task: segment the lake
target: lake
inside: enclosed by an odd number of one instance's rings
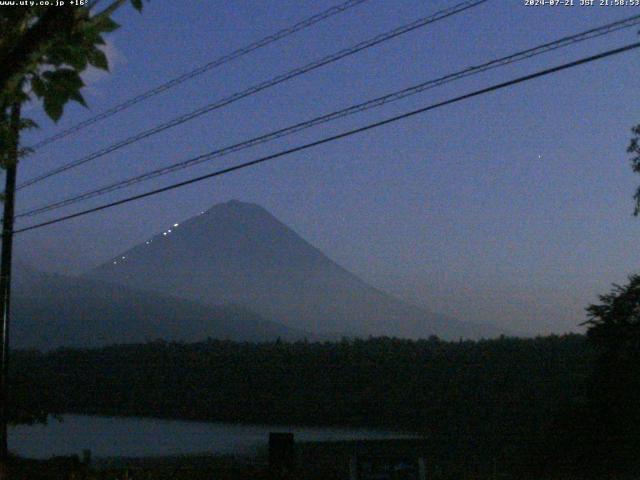
[[[62,422],[51,420],[47,425],[13,426],[9,433],[9,447],[12,452],[32,458],[46,458],[56,455],[81,454],[82,450],[90,449],[95,458],[164,456],[198,454],[202,453],[248,455],[267,445],[269,432],[294,432],[296,441],[323,441],[404,438],[416,438],[410,435],[361,429],[314,428],[289,426],[250,425],[164,420],[145,418],[131,418],[73,415],[65,415]]]

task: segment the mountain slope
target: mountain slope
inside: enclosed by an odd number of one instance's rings
[[[236,201],[216,205],[206,212],[188,220],[148,240],[88,273],[91,278],[136,288],[162,292],[210,305],[230,303],[243,305],[268,318],[276,319],[290,327],[318,333],[343,333],[353,335],[385,335],[418,338],[435,334],[445,338],[492,336],[501,333],[491,326],[471,324],[409,306],[391,296],[372,287],[331,260],[260,206]]]
[[[44,273],[19,265],[15,276],[12,309],[12,345],[18,348],[32,348],[44,350],[60,347],[94,347],[117,343],[130,343],[150,341],[161,339],[171,341],[201,341],[209,337],[220,339],[258,342],[278,339],[296,340],[312,336],[265,319],[243,307],[237,306],[206,306],[190,301],[152,292],[134,290],[121,286],[91,280]]]

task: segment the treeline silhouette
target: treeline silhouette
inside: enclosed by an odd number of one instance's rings
[[[558,412],[585,394],[596,353],[582,335],[568,335],[529,339],[507,338],[479,341],[444,342],[436,338],[415,341],[386,338],[319,343],[298,342],[294,343],[275,342],[258,344],[213,340],[190,344],[158,342],[114,346],[92,350],[64,349],[49,353],[17,352],[12,363],[14,376],[22,378],[26,397],[44,399],[49,412],[153,417],[215,421],[362,427],[408,431],[426,435],[439,449],[438,456],[485,464],[516,464],[513,469],[535,459],[531,454],[546,445],[558,424]]]
[[[613,285],[612,291],[599,297],[601,303],[590,305],[587,309],[587,340],[594,350],[595,356],[591,371],[583,388],[584,395],[572,398],[569,402],[563,404],[554,419],[555,423],[543,451],[545,464],[583,476],[587,473],[595,478],[623,478],[616,475],[626,474],[625,478],[640,478],[640,275],[629,276],[629,282],[624,285]]]

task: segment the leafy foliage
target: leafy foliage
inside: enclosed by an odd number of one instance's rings
[[[617,356],[628,356],[632,357],[640,353],[640,275],[634,275],[629,278],[629,283],[623,286],[615,285],[610,293],[599,297],[601,304],[587,307],[589,319],[585,324],[589,326],[588,335],[591,342],[601,350]]]
[[[640,174],[640,125],[635,125],[632,129],[633,136],[631,140],[627,149],[627,153],[633,154],[633,157],[631,158],[632,170],[636,173]],[[637,216],[640,214],[640,187],[638,187],[634,195],[635,205],[634,211],[634,215]]]
[[[61,117],[66,104],[71,100],[86,106],[81,90],[84,85],[80,74],[90,66],[105,70],[109,69],[107,57],[101,48],[105,43],[103,35],[117,29],[118,25],[111,17],[112,13],[123,4],[125,0],[115,0],[102,11],[94,14],[88,6],[72,6],[68,1],[66,6],[45,6],[35,2],[31,5],[4,6],[0,11],[0,97],[0,151],[2,166],[6,165],[7,153],[13,142],[13,135],[9,126],[10,110],[15,104],[22,104],[35,99],[41,100],[45,111],[50,118],[57,122]],[[142,6],[142,0],[131,0],[133,7],[140,10]]]

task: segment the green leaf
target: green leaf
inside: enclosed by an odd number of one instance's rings
[[[131,0],[131,3],[134,8],[138,11],[140,12],[142,10],[143,6],[142,0]]]
[[[72,69],[62,68],[54,71],[44,73],[42,77],[46,77],[50,84],[49,89],[61,92],[69,92],[74,90],[78,90],[85,85],[78,72]]]
[[[79,91],[75,91],[70,95],[70,99],[71,99],[84,106],[88,108],[88,104],[87,106],[85,99]]]
[[[59,96],[55,95],[46,95],[44,98],[43,104],[45,111],[50,118],[56,122],[61,118],[63,111],[65,101]]]
[[[70,38],[68,42],[57,44],[48,52],[47,59],[48,63],[55,65],[61,65],[66,64],[71,66],[75,69],[80,71],[85,69],[87,65],[87,61],[86,54],[87,48],[82,45],[82,42],[75,38]]]
[[[64,63],[68,64],[78,71],[84,70],[87,66],[87,59],[86,54],[83,48],[73,45],[75,46],[68,46],[67,48],[61,49],[61,57]]]
[[[93,22],[94,32],[90,28],[88,33],[109,33],[114,31],[121,26],[116,22],[110,18],[106,16],[95,17],[95,19]]]
[[[91,53],[89,59],[89,63],[95,67],[104,70],[109,71],[108,59],[103,51],[97,48],[95,48]]]
[[[68,101],[73,100],[85,106],[86,102],[80,93],[80,89],[85,85],[77,71],[70,69],[63,68],[53,71],[43,72],[42,77],[45,84],[43,97],[45,110],[49,117],[57,122],[63,113],[64,106]]]
[[[36,95],[37,96],[41,98],[45,95],[47,87],[44,81],[43,81],[39,75],[37,75],[32,78],[31,82],[31,86],[33,91]]]

